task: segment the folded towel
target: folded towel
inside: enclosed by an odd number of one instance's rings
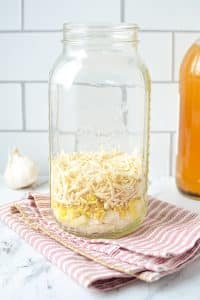
[[[3,221],[15,231],[25,240],[52,262],[82,285],[86,287],[92,287],[101,290],[108,290],[116,288],[132,282],[137,278],[149,282],[155,281],[162,277],[175,272],[183,268],[186,264],[195,260],[200,256],[200,215],[191,212],[153,198],[149,198],[148,214],[140,228],[130,235],[122,238],[113,240],[105,239],[88,239],[75,236],[64,231],[53,218],[50,207],[49,196],[36,193],[29,193],[26,198],[17,202],[4,206],[0,208],[0,219]]]

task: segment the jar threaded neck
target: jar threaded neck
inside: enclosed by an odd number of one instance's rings
[[[136,43],[139,41],[137,40],[138,26],[135,24],[122,23],[116,24],[82,24],[64,23],[63,28],[63,42],[74,42],[74,43],[82,41],[100,41],[123,42],[129,42]]]

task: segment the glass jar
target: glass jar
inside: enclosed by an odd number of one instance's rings
[[[180,110],[179,125],[178,148],[176,170],[176,181],[178,189],[187,194],[200,197],[200,161],[199,157],[200,149],[200,82],[200,67],[199,63],[200,59],[200,40],[193,43],[186,53],[181,65],[180,72],[179,88],[180,96]]]
[[[49,118],[50,162],[50,183],[51,205],[54,216],[66,231],[77,235],[89,237],[118,238],[134,231],[144,219],[147,209],[147,191],[149,128],[150,80],[148,72],[138,53],[137,26],[132,24],[106,25],[96,25],[64,24],[63,35],[63,52],[58,58],[50,75],[49,84]]]

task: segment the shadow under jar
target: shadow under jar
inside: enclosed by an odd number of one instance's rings
[[[50,154],[50,183],[51,205],[53,213],[56,219],[67,232],[90,238],[118,238],[134,231],[140,225],[144,218],[147,210],[148,151],[149,144],[150,80],[148,72],[138,53],[137,25],[124,23],[116,25],[98,25],[64,24],[63,35],[63,50],[56,62],[50,75],[49,84],[49,132]]]

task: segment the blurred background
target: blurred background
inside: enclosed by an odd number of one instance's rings
[[[200,36],[200,0],[170,0],[166,1],[156,0],[48,0],[0,0],[0,173],[2,173],[6,165],[8,149],[14,146],[18,146],[22,152],[39,162],[41,175],[48,175],[48,73],[54,61],[61,51],[62,27],[63,22],[133,22],[139,25],[140,51],[150,71],[152,80],[151,148],[150,153],[150,179],[174,174],[176,146],[176,139],[178,108],[178,76],[180,64],[185,52],[192,42]],[[71,146],[73,150],[75,139],[71,135]]]

